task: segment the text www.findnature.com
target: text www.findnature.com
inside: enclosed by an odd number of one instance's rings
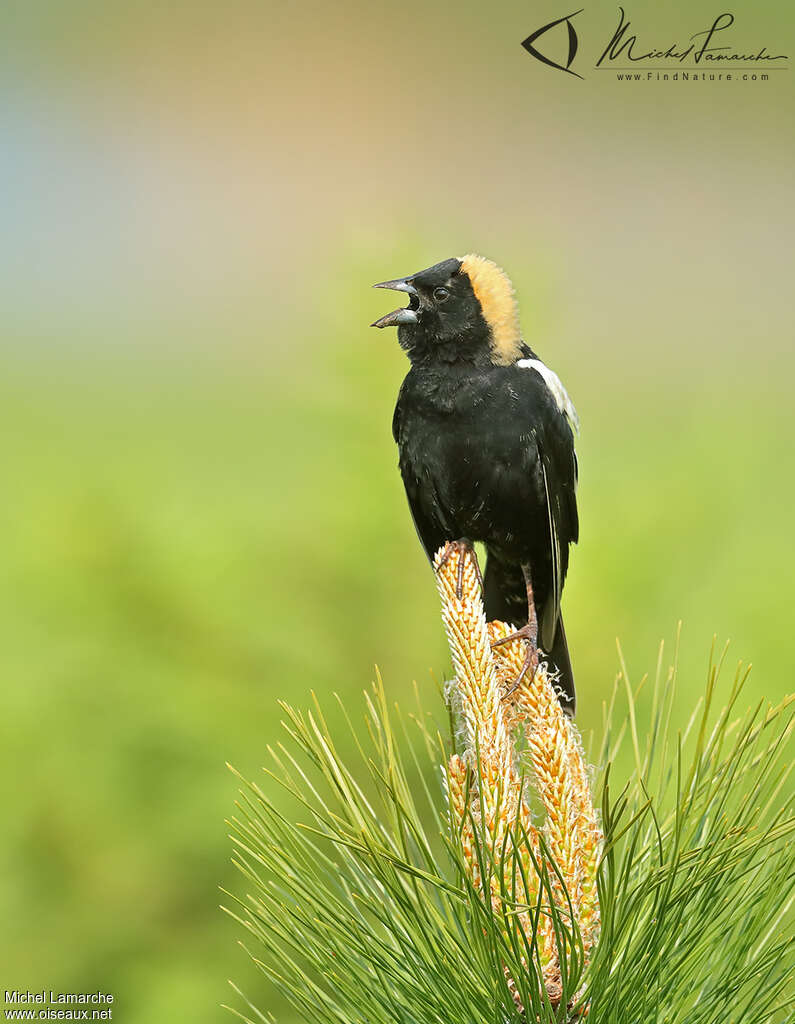
[[[621,73],[616,73],[617,81],[638,82],[663,81],[683,82],[698,81],[717,81],[721,82],[744,81],[769,81],[769,75],[765,73],[745,73],[741,74],[721,73],[706,73],[680,72],[670,73],[650,71],[649,72]]]

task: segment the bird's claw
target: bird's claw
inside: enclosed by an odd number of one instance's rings
[[[535,674],[539,663],[539,656],[537,644],[537,629],[528,624],[491,644],[492,649],[502,646],[517,640],[524,640],[527,645],[526,651],[522,666],[518,675],[511,686],[503,694],[503,699],[507,699],[518,689],[527,673],[532,669],[531,680]]]
[[[449,561],[453,554],[457,552],[459,556],[457,568],[456,583],[456,598],[460,601],[463,596],[463,580],[466,554],[471,557],[477,580],[482,591],[483,587],[483,579],[473,543],[465,538],[453,541],[448,541],[436,567],[437,573]]]

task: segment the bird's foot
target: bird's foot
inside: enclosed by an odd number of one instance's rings
[[[459,556],[457,568],[456,591],[456,598],[460,601],[463,596],[463,582],[465,559],[468,554],[471,558],[478,582],[482,592],[483,586],[483,579],[473,542],[465,538],[447,542],[436,568],[437,573],[456,552]]]
[[[510,697],[519,687],[527,673],[531,672],[530,678],[533,678],[538,667],[539,661],[539,654],[537,644],[537,629],[534,625],[528,624],[505,637],[491,643],[492,649],[505,645],[517,640],[522,640],[526,642],[526,649],[523,663],[518,675],[512,684],[503,694],[503,699]]]

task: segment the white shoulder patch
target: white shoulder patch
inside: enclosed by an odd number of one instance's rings
[[[516,361],[516,365],[522,368],[534,369],[543,379],[548,389],[554,398],[559,409],[568,419],[573,429],[579,433],[579,419],[575,408],[558,375],[540,360],[527,358]]]

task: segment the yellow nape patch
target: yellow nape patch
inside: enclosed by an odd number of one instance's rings
[[[459,258],[463,269],[469,278],[475,295],[480,304],[484,318],[491,331],[493,358],[494,362],[501,365],[509,365],[521,356],[521,343],[518,308],[512,284],[506,273],[492,261],[473,253]]]

